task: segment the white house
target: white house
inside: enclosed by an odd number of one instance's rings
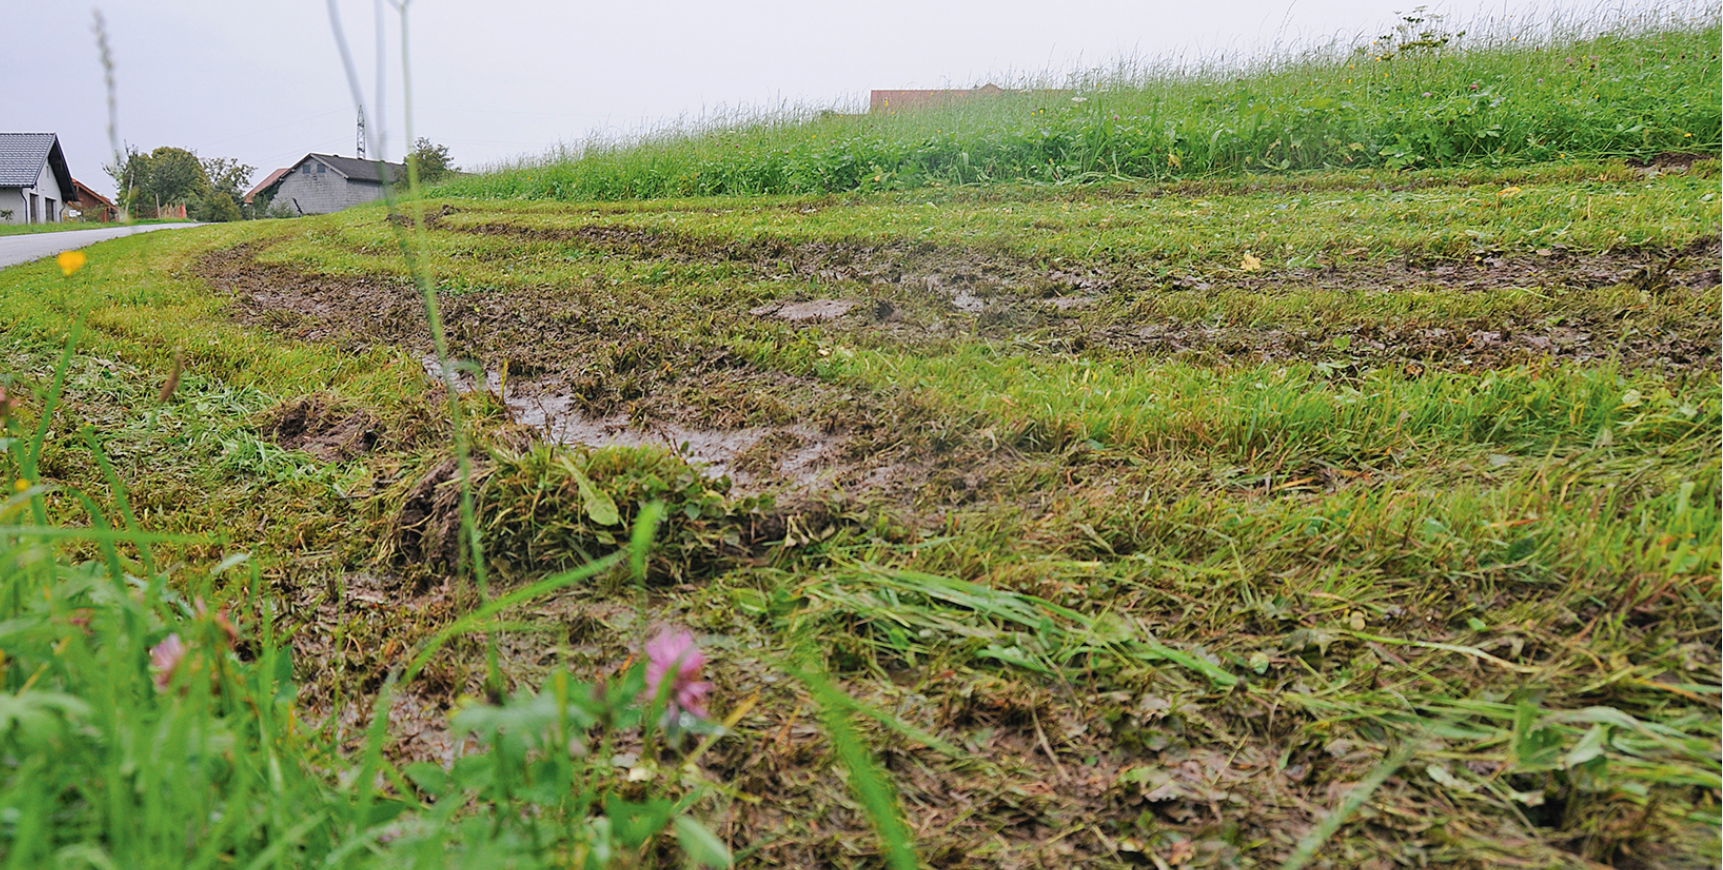
[[[67,196],[76,197],[71,176],[56,133],[0,133],[0,223],[19,224],[36,224],[62,221]]]

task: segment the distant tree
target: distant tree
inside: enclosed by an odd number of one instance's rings
[[[255,168],[231,158],[211,158],[200,161],[207,182],[205,188],[191,203],[191,216],[204,221],[223,221],[238,220],[244,217],[238,203],[242,200]]]
[[[209,180],[202,163],[193,152],[176,147],[162,146],[155,149],[149,155],[145,186],[161,204],[178,203],[188,203],[209,188]]]
[[[208,158],[201,161],[211,193],[225,193],[236,201],[241,200],[249,186],[256,168],[231,158]]]
[[[122,163],[108,171],[115,178],[120,201],[131,215],[154,217],[161,206],[184,203],[190,207],[194,199],[202,196],[209,188],[209,179],[202,164],[192,151],[163,145],[146,154],[129,147]]]
[[[193,151],[163,145],[147,153],[128,147],[121,164],[106,169],[116,183],[119,201],[132,216],[155,217],[165,206],[185,204],[187,217],[203,221],[237,220],[243,216],[239,206],[255,168],[230,158],[199,159]]]
[[[199,206],[190,214],[194,218],[202,221],[221,222],[242,220],[243,215],[239,206],[235,199],[226,192],[212,192],[197,204]]]
[[[429,139],[421,137],[416,142],[413,150],[406,158],[409,165],[416,169],[420,184],[425,185],[435,183],[457,172],[458,168],[452,165],[447,146],[434,143]],[[398,183],[405,186],[407,180],[403,178]]]

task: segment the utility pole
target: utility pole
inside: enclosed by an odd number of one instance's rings
[[[363,159],[366,155],[366,144],[365,119],[362,108],[357,114],[356,158]]]

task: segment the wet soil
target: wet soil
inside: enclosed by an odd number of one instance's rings
[[[750,310],[750,315],[827,324],[894,340],[938,339],[968,331],[1007,339],[1028,330],[1070,352],[1101,346],[1134,353],[1210,356],[1266,361],[1331,357],[1360,364],[1429,364],[1462,368],[1489,368],[1548,359],[1580,363],[1608,360],[1627,368],[1711,369],[1718,364],[1719,241],[1702,239],[1684,249],[1580,253],[1558,248],[1516,253],[1481,252],[1465,260],[1401,259],[1394,262],[1346,262],[1344,255],[1322,268],[1257,272],[1172,273],[1155,263],[1111,263],[1053,267],[998,252],[915,244],[873,245],[763,241],[741,242],[605,224],[547,231],[490,223],[456,231],[554,241],[627,258],[740,265],[756,280],[810,279],[849,287],[855,296],[874,297],[868,306],[856,298],[776,302]],[[1479,316],[1433,323],[1407,319],[1361,327],[1259,326],[1187,322],[1158,312],[1157,301],[1172,294],[1323,292],[1388,295],[1400,291],[1489,292],[1530,288],[1551,292],[1583,292],[1623,286],[1640,291],[1642,304],[1603,311],[1564,309],[1560,316],[1523,321]],[[1098,302],[1135,302],[1122,312],[1098,306]]]
[[[775,302],[753,309],[749,313],[755,316],[772,316],[782,320],[793,322],[834,320],[843,316],[862,303],[858,300],[846,299],[817,299],[804,302]]]
[[[751,266],[758,277],[788,276],[867,284],[932,284],[970,289],[983,295],[1002,290],[1016,297],[1044,298],[1077,294],[1204,286],[1217,277],[1170,273],[1155,262],[1100,262],[1076,266],[1054,265],[997,250],[943,247],[926,241],[871,244],[848,242],[794,242],[777,239],[738,240],[607,223],[565,228],[528,228],[501,222],[465,226],[437,225],[450,232],[550,241],[638,260],[667,260],[685,263],[721,263]],[[1391,263],[1356,263],[1347,252],[1337,253],[1321,269],[1225,273],[1229,286],[1255,290],[1290,284],[1336,289],[1378,289],[1415,286],[1438,286],[1480,290],[1532,286],[1589,288],[1622,283],[1649,267],[1661,269],[1661,279],[1673,286],[1700,289],[1718,284],[1718,239],[1713,236],[1679,251],[1639,250],[1581,253],[1556,246],[1531,252],[1480,251],[1462,260],[1406,257]]]
[[[868,493],[907,503],[934,492],[973,491],[973,471],[954,464],[951,453],[985,453],[972,434],[927,435],[936,418],[906,394],[862,393],[759,368],[733,355],[717,337],[728,331],[818,328],[861,345],[892,346],[979,335],[1055,352],[1106,352],[1199,360],[1316,361],[1349,370],[1388,365],[1416,374],[1427,367],[1484,368],[1542,361],[1711,372],[1719,365],[1718,240],[1709,238],[1680,251],[1585,254],[1554,250],[1452,262],[1375,263],[1306,271],[1153,277],[1153,272],[1113,264],[1049,269],[995,252],[907,244],[883,246],[718,241],[611,225],[547,231],[488,224],[461,232],[547,237],[635,257],[739,261],[761,276],[814,276],[852,288],[844,297],[780,300],[748,309],[706,311],[708,325],[652,309],[653,296],[581,284],[444,295],[443,314],[454,355],[483,367],[485,384],[464,373],[465,389],[482,389],[501,399],[515,421],[547,440],[593,447],[660,445],[749,491]],[[254,261],[255,249],[243,247],[207,256],[199,268],[216,289],[231,294],[236,318],[296,338],[334,342],[357,350],[380,343],[426,354],[431,347],[417,290],[404,280],[311,274]],[[1412,288],[1479,293],[1532,286],[1579,293],[1598,288],[1629,288],[1629,305],[1551,303],[1559,317],[1490,314],[1432,322],[1411,317],[1325,326],[1319,314],[1303,323],[1277,326],[1187,321],[1168,313],[1173,301],[1210,297],[1219,285],[1227,292],[1264,295],[1311,290],[1387,294]],[[285,410],[265,428],[282,444],[332,461],[364,451],[374,439],[366,420],[312,403]]]
[[[1106,331],[1103,341],[1111,345],[1191,357],[1246,358],[1263,361],[1316,360],[1363,368],[1398,363],[1412,370],[1438,365],[1447,368],[1491,368],[1549,360],[1572,363],[1613,362],[1625,369],[1708,370],[1718,366],[1717,328],[1693,321],[1682,326],[1641,329],[1628,323],[1569,318],[1557,326],[1512,321],[1449,320],[1448,325],[1377,325],[1328,330],[1219,327],[1191,324],[1152,325],[1135,330],[1117,329]]]
[[[484,390],[501,399],[509,411],[511,420],[547,442],[594,447],[659,447],[683,457],[711,478],[726,477],[746,490],[770,482],[789,482],[795,491],[809,492],[833,481],[842,467],[847,437],[807,423],[716,429],[683,425],[672,419],[645,417],[636,421],[627,412],[598,417],[585,412],[573,396],[556,392],[553,379],[507,381],[500,371],[485,372]],[[481,389],[474,374],[463,372],[456,377],[456,389],[465,392]],[[442,367],[429,355],[421,361],[430,379],[442,381]]]
[[[1205,695],[1171,667],[1111,681],[1134,689],[1099,694],[1081,685],[1032,686],[978,672],[919,670],[911,663],[885,681],[855,680],[845,690],[963,750],[956,759],[881,729],[867,735],[896,782],[929,865],[1062,866],[1227,866],[1240,860],[1238,843],[1290,843],[1376,766],[1387,749],[1349,738],[1312,742],[1245,692],[1213,698],[1200,709],[1187,701]],[[1556,252],[1455,263],[1410,264],[1223,278],[1269,295],[1289,287],[1449,288],[1480,292],[1549,282],[1544,260],[1566,263],[1566,287],[1628,286],[1664,312],[1655,334],[1634,331],[1644,311],[1569,315],[1556,324],[1504,319],[1297,329],[1185,323],[1131,303],[1163,293],[1205,293],[1221,276],[1149,278],[1118,266],[1053,270],[965,251],[777,247],[760,256],[757,275],[793,275],[835,257],[855,294],[716,312],[713,323],[803,329],[904,344],[966,334],[1039,336],[1064,349],[1102,348],[1153,357],[1194,355],[1228,359],[1331,358],[1484,367],[1536,358],[1696,369],[1716,362],[1716,311],[1717,242],[1688,251],[1584,256]],[[514,421],[547,439],[593,446],[658,444],[743,483],[891,495],[950,507],[1026,457],[985,444],[968,423],[926,410],[907,391],[863,394],[764,369],[578,286],[447,297],[444,310],[457,355],[479,362],[457,386],[496,395]],[[871,863],[872,828],[831,768],[829,747],[812,704],[789,680],[716,651],[720,695],[761,701],[700,763],[734,793],[771,799],[731,804],[715,822],[727,840],[758,845],[749,861],[760,867]],[[236,318],[289,335],[359,347],[386,343],[423,355],[430,345],[414,288],[392,281],[311,275],[254,262],[249,250],[213,256],[202,265],[213,286],[232,294]],[[343,586],[301,588],[297,656],[360,675],[359,690],[371,692],[419,631],[461,610],[446,586],[403,589],[397,577],[348,575]],[[502,644],[506,669],[524,684],[568,649],[595,674],[626,661],[633,633],[616,617],[617,602],[575,596],[536,606],[531,618],[562,626],[566,645],[522,632]],[[459,752],[442,724],[450,699],[479,690],[477,674],[452,665],[407,688],[390,713],[398,758],[447,762]],[[406,496],[395,545],[412,562],[453,564],[458,549],[453,462],[431,466]],[[1396,780],[1373,795],[1366,824],[1396,844],[1440,854],[1450,835],[1419,820],[1453,813],[1429,792]],[[282,441],[342,431],[348,418],[313,399],[281,411],[272,434]],[[311,694],[306,703],[359,736],[367,708]],[[384,628],[374,612],[385,607],[409,614],[414,626]],[[1698,312],[1683,326],[1669,310]]]
[[[443,316],[454,356],[482,364],[484,383],[463,367],[457,388],[490,392],[507,406],[514,421],[548,440],[594,447],[655,445],[674,451],[716,476],[729,476],[742,493],[771,490],[783,495],[848,494],[912,505],[974,490],[973,463],[989,466],[998,454],[976,434],[957,431],[908,393],[864,393],[753,366],[708,339],[650,332],[651,312],[636,313],[641,322],[623,324],[587,309],[596,296],[579,287],[562,290],[540,289],[444,297]],[[377,345],[398,346],[427,357],[431,344],[416,289],[404,282],[367,278],[317,276],[252,261],[253,250],[241,248],[210,256],[200,266],[214,288],[232,295],[236,319],[305,340],[328,341],[357,350]],[[440,377],[434,362],[426,362],[429,380]],[[733,313],[737,320],[755,320],[744,312]]]
[[[373,420],[366,412],[342,407],[328,396],[310,396],[286,403],[266,413],[260,430],[263,435],[287,450],[303,450],[322,462],[345,460],[369,451],[378,442]]]
[[[433,467],[408,491],[393,525],[395,551],[409,564],[444,566],[451,570],[462,563],[459,469],[456,459],[450,458]],[[472,469],[475,486],[483,480],[488,468],[481,465]]]

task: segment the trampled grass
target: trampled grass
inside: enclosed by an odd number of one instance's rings
[[[1720,458],[1717,145],[1704,158],[1654,161],[1462,153],[1459,166],[1233,175],[1221,156],[1196,179],[921,186],[911,190],[572,203],[426,199],[418,246],[435,281],[475,448],[473,499],[491,584],[482,594],[463,565],[457,468],[423,307],[383,209],[147,235],[96,247],[75,276],[42,262],[0,273],[6,475],[26,484],[0,508],[0,856],[18,866],[672,866],[1092,866],[1273,867],[1310,857],[1333,866],[1686,866],[1713,859],[1720,816]],[[668,690],[648,696],[644,641],[661,625],[690,628],[706,655],[706,718],[664,717]],[[1695,36],[1644,31],[1599,38],[1633,57]],[[1484,63],[1479,54],[1377,61],[1392,72]],[[1569,44],[1520,50],[1529,70]]]

